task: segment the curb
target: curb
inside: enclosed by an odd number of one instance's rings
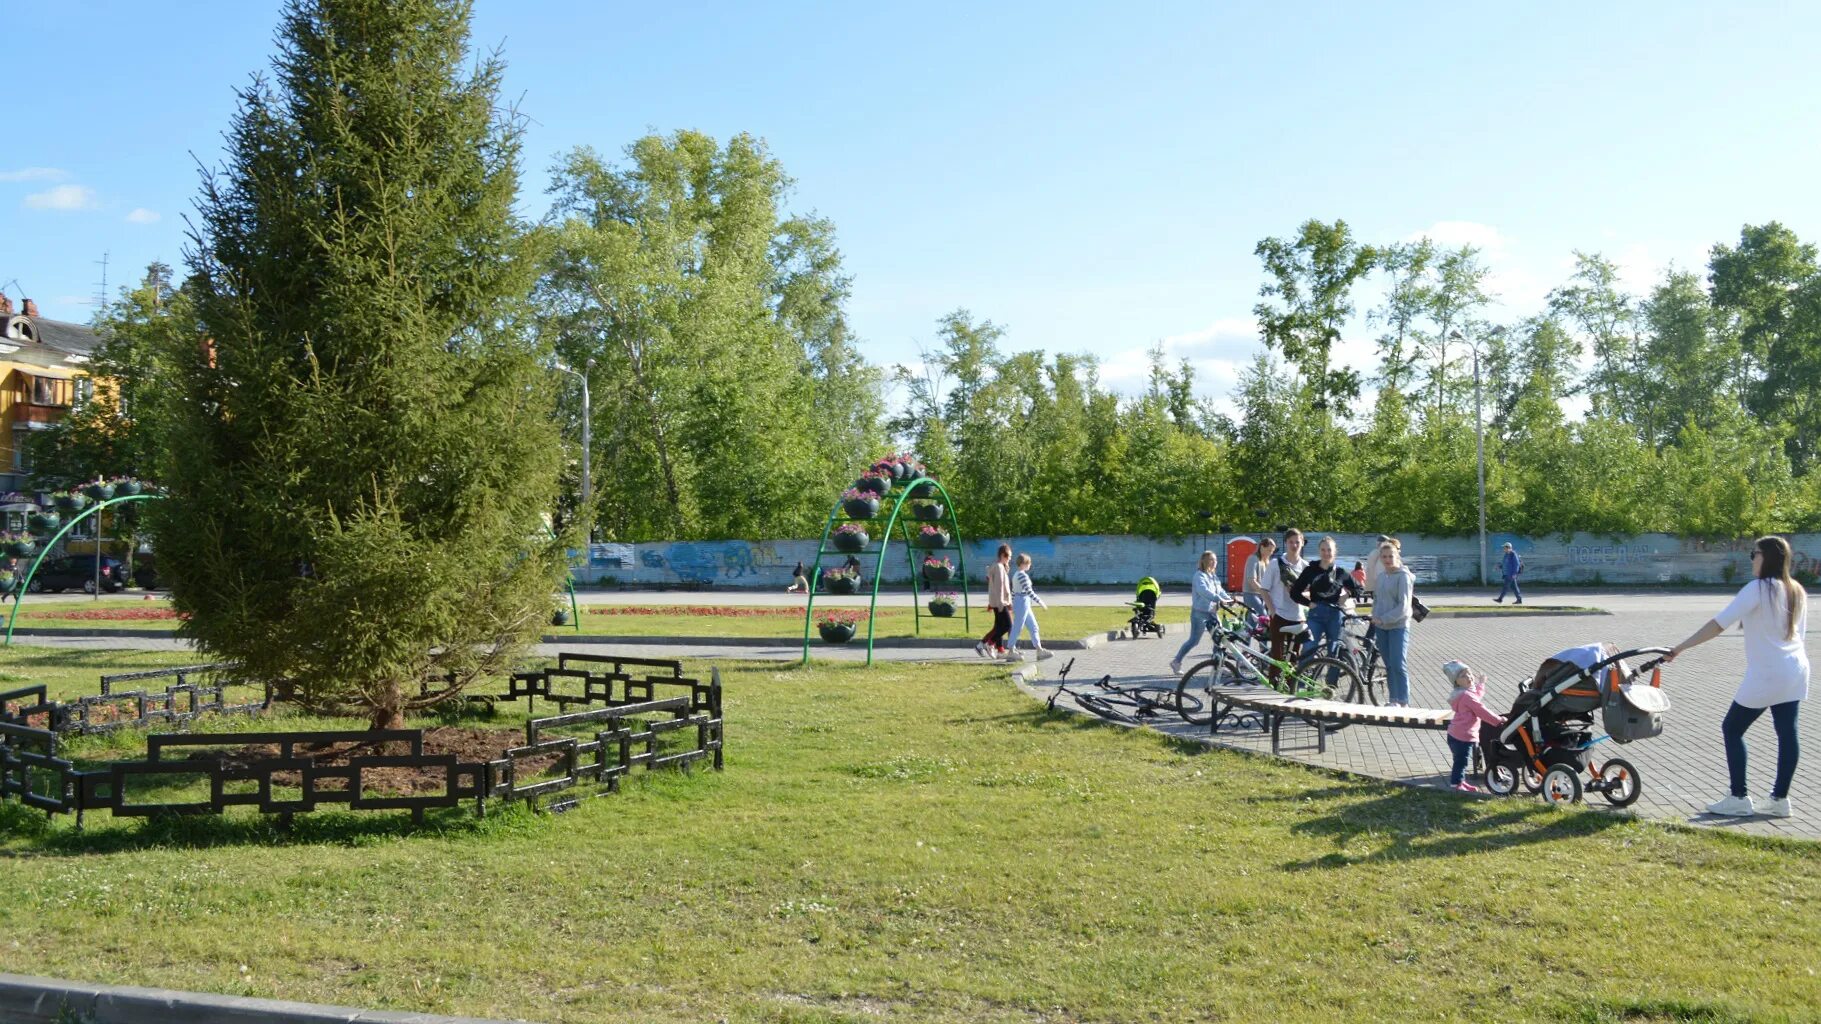
[[[507,1024],[496,1020],[407,1012],[375,1011],[352,1008],[161,989],[93,984],[0,973],[0,1019],[23,1024],[52,1024],[74,1021],[84,1024]]]
[[[631,646],[749,647],[791,649],[802,649],[803,641],[799,638],[754,637],[656,636],[623,636],[588,634],[545,634],[538,642],[546,644],[587,644]],[[877,638],[873,642],[874,649],[901,649],[952,650],[959,649],[969,642],[968,638],[900,638]],[[1079,640],[1059,640],[1046,643],[1046,650],[1081,650],[1095,646],[1101,641],[1097,636]],[[857,635],[855,641],[845,646],[865,646]]]

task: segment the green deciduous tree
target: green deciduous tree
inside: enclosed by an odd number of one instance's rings
[[[206,348],[178,337],[165,352],[172,379],[159,415],[169,434],[160,477],[170,492],[151,517],[162,566],[188,634],[209,655],[238,661],[253,677],[288,680],[296,697],[311,706],[359,706],[376,726],[396,725],[407,710],[435,700],[419,693],[426,675],[450,673],[456,686],[504,667],[546,623],[563,566],[562,543],[543,539],[543,519],[555,501],[559,468],[550,376],[523,325],[523,303],[537,272],[513,212],[520,130],[497,104],[502,63],[468,53],[469,5],[458,0],[289,0],[282,16],[274,81],[244,88],[228,137],[226,167],[205,179],[192,259],[196,314]]]
[[[1269,278],[1259,291],[1264,300],[1254,307],[1265,343],[1297,368],[1308,385],[1307,396],[1314,408],[1339,410],[1360,394],[1361,375],[1351,367],[1332,367],[1332,350],[1353,313],[1352,289],[1375,265],[1379,253],[1371,246],[1357,243],[1344,219],[1327,224],[1314,219],[1304,223],[1293,239],[1265,238],[1254,248]]]

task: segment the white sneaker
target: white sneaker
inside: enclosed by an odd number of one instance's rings
[[[1172,659],[1170,663],[1170,667],[1172,675],[1180,675],[1182,672],[1182,667],[1180,659]]]
[[[1730,795],[1723,799],[1710,805],[1706,809],[1706,813],[1720,816],[1743,817],[1753,816],[1757,813],[1752,800],[1748,795],[1743,797]]]
[[[987,657],[987,650],[983,641],[981,642],[977,642],[974,648],[977,656],[983,657]]]
[[[1765,804],[1759,807],[1759,812],[1773,818],[1793,818],[1793,812],[1788,797],[1780,798],[1770,797]]]

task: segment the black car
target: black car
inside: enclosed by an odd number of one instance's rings
[[[88,593],[95,593],[96,564],[94,555],[75,555],[48,559],[40,564],[29,585],[30,592],[58,592],[68,589],[80,589]],[[100,589],[112,593],[125,587],[125,567],[118,559],[104,556],[100,559]]]

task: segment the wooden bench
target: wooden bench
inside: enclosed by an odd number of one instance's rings
[[[1211,687],[1210,698],[1216,705],[1210,720],[1210,734],[1215,733],[1224,719],[1234,717],[1228,709],[1237,708],[1258,715],[1262,724],[1270,730],[1273,755],[1280,752],[1282,723],[1287,718],[1302,719],[1317,730],[1319,751],[1325,752],[1327,730],[1321,727],[1322,723],[1357,724],[1404,728],[1445,729],[1454,716],[1452,710],[1390,707],[1291,696],[1265,686],[1254,684],[1228,684]]]

